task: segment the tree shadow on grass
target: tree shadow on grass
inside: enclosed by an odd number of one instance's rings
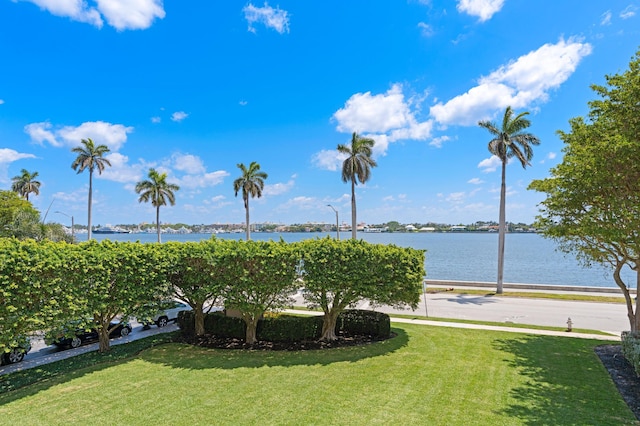
[[[409,337],[403,329],[393,328],[392,332],[396,335],[389,339],[361,345],[335,348],[292,351],[281,351],[234,349],[214,349],[182,344],[169,345],[156,348],[152,351],[146,351],[139,357],[147,362],[160,363],[173,368],[190,369],[233,369],[237,368],[284,367],[306,365],[327,365],[339,362],[356,362],[363,359],[386,355],[390,354],[408,345]]]
[[[620,396],[594,351],[594,347],[601,342],[557,337],[527,335],[519,338],[497,340],[494,344],[495,349],[511,354],[506,361],[526,378],[526,383],[511,390],[511,396],[517,401],[501,412],[527,425],[594,424],[635,424],[635,418]]]
[[[170,342],[170,336],[151,337],[112,347],[109,353],[101,354],[96,351],[87,353],[34,368],[0,376],[0,406],[33,395],[50,388],[114,366],[137,359],[181,369],[222,369],[271,367],[275,366],[326,365],[339,362],[355,362],[363,359],[390,354],[408,345],[409,337],[403,329],[393,328],[394,337],[386,340],[358,346],[302,351],[261,351],[226,349],[210,349],[184,344]]]

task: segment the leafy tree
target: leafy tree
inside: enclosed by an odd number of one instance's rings
[[[103,156],[111,150],[105,145],[101,144],[96,146],[91,138],[81,140],[81,146],[73,147],[72,152],[78,154],[71,166],[78,174],[87,169],[89,170],[88,214],[88,238],[90,241],[92,234],[92,198],[93,176],[94,170],[97,169],[100,175],[107,166],[111,166],[110,161]]]
[[[344,183],[351,181],[352,231],[352,238],[357,239],[357,233],[356,204],[355,191],[355,186],[358,181],[364,184],[369,180],[371,172],[371,168],[377,166],[376,162],[372,157],[372,149],[375,143],[373,139],[361,137],[354,131],[350,145],[339,144],[337,147],[338,152],[347,156],[342,165],[342,179]]]
[[[35,179],[38,177],[38,172],[31,173],[25,169],[21,169],[21,174],[12,178],[12,190],[22,196],[28,201],[30,192],[36,194],[34,195],[39,195],[39,189],[41,185],[41,182]]]
[[[59,224],[52,223],[44,224],[40,223],[40,213],[29,201],[19,196],[16,192],[8,191],[0,191],[0,237],[13,237],[21,240],[25,239],[61,241],[73,242],[73,238],[65,232],[63,227]]]
[[[204,323],[204,315],[221,300],[223,285],[218,278],[220,274],[224,273],[224,267],[220,259],[224,243],[215,239],[210,241],[180,243],[170,242],[163,244],[163,251],[167,253],[170,258],[169,279],[173,287],[174,296],[188,304],[193,309],[195,320],[195,334],[199,336],[205,334]],[[206,309],[205,304],[210,304]]]
[[[613,279],[624,295],[631,331],[640,331],[640,312],[636,309],[629,288],[633,284],[624,282],[620,273],[625,266],[636,272],[636,292],[640,292],[640,161],[640,103],[640,50],[631,61],[628,70],[621,74],[606,75],[606,86],[593,85],[592,89],[602,98],[589,102],[590,112],[586,119],[581,117],[570,119],[570,132],[558,132],[565,145],[563,161],[551,170],[549,178],[533,181],[529,188],[546,194],[546,198],[540,205],[540,214],[535,225],[542,230],[544,236],[555,240],[563,252],[575,254],[579,261],[585,264],[597,263],[613,269]]]
[[[220,256],[223,264],[218,278],[225,287],[223,295],[226,309],[235,309],[239,311],[246,326],[245,343],[252,344],[257,341],[256,329],[258,321],[267,311],[281,308],[291,303],[291,295],[296,291],[298,284],[295,280],[297,275],[296,270],[299,258],[294,246],[283,242],[263,241],[245,241],[227,240],[224,244],[226,248]]]
[[[514,113],[510,106],[505,109],[501,127],[490,121],[480,121],[477,125],[489,131],[494,138],[488,144],[489,152],[501,160],[502,165],[499,219],[498,268],[497,285],[497,294],[503,294],[504,253],[506,226],[505,210],[506,194],[506,166],[509,159],[515,157],[521,164],[523,168],[530,164],[533,154],[532,145],[539,145],[540,141],[535,135],[523,131],[530,126],[530,121],[525,117],[530,113],[524,112],[519,114],[514,117]]]
[[[233,182],[234,187],[235,195],[236,197],[241,189],[246,213],[246,241],[250,240],[250,229],[249,206],[249,198],[261,197],[264,186],[264,181],[269,176],[264,172],[260,171],[260,165],[256,162],[251,162],[248,169],[243,163],[236,164],[243,174]]]
[[[338,241],[328,238],[317,240],[307,240],[298,244],[304,260],[303,274],[305,299],[311,307],[320,306],[324,313],[322,340],[335,340],[336,321],[342,311],[362,300],[368,300],[373,304],[417,307],[424,275],[424,251],[407,248],[402,248],[391,245],[373,244],[356,240]]]
[[[159,300],[166,300],[170,294],[167,257],[162,254],[162,246],[158,244],[146,244],[126,242],[113,242],[106,240],[101,242],[91,241],[74,246],[74,261],[65,266],[67,273],[66,285],[76,292],[77,303],[84,314],[90,321],[85,325],[95,327],[99,335],[99,352],[106,352],[110,350],[109,334],[116,326],[110,327],[111,322],[125,321],[130,316],[136,315],[143,306]]]
[[[137,183],[135,189],[136,193],[140,194],[138,202],[150,202],[156,209],[156,226],[158,242],[161,242],[161,234],[159,214],[161,206],[166,205],[168,201],[171,205],[175,205],[175,196],[174,191],[180,190],[179,186],[175,184],[171,184],[166,181],[167,173],[158,173],[154,168],[150,168],[148,175],[149,179]]]
[[[71,290],[67,288],[64,271],[71,260],[68,250],[71,246],[64,243],[38,242],[31,240],[20,241],[12,238],[0,238],[0,353],[18,344],[21,336],[25,336],[63,322],[78,313],[74,297],[68,297]]]

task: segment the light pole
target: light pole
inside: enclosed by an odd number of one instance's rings
[[[71,233],[72,239],[75,243],[74,226],[74,217],[60,211],[56,211],[55,213],[61,214],[71,219]]]
[[[338,211],[331,205],[329,203],[327,206],[331,208],[335,213],[336,217],[336,230],[337,240],[340,240],[339,227]]]

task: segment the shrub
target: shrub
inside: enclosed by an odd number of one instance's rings
[[[181,331],[182,334],[186,336],[190,336],[194,335],[195,329],[195,315],[193,311],[183,310],[185,311],[179,311],[176,320],[176,322]]]
[[[622,333],[622,347],[623,355],[627,360],[633,367],[636,373],[636,375],[640,376],[640,332],[632,332],[626,331]]]
[[[279,316],[272,318],[263,318],[258,322],[257,333],[258,339],[275,342],[288,342],[308,340],[315,340],[319,338],[321,334],[323,318],[316,316],[303,317],[289,316]]]
[[[209,313],[205,315],[204,322],[205,333],[225,338],[229,338],[244,339],[246,331],[246,326],[243,320],[239,318],[225,316],[223,312],[217,312],[213,313]]]
[[[380,338],[390,338],[390,317],[386,314],[379,312],[364,310],[357,310],[344,310],[339,316],[337,322],[337,329],[343,333],[351,335],[369,335]]]

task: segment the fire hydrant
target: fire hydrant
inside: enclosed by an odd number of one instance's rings
[[[569,317],[567,321],[567,332],[571,332],[572,330],[572,321],[570,317]]]

